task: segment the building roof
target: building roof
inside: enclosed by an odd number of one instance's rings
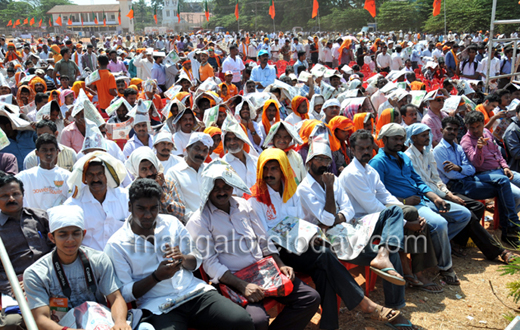
[[[59,5],[55,6],[46,13],[49,14],[62,14],[77,13],[81,13],[102,12],[103,10],[106,12],[117,12],[120,8],[120,4],[109,4],[105,5]]]

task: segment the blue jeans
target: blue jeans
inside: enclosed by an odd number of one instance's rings
[[[452,267],[451,250],[450,240],[458,234],[468,224],[471,219],[471,212],[466,208],[453,202],[446,201],[447,204],[450,204],[450,211],[445,213],[439,213],[438,209],[434,203],[430,201],[427,201],[423,204],[416,205],[420,216],[424,217],[429,227],[438,262],[439,269],[443,270],[447,270]]]

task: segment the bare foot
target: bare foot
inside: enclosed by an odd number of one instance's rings
[[[371,266],[377,269],[381,270],[385,268],[394,268],[388,257],[388,251],[384,248],[380,248],[378,255],[371,261],[370,266]],[[394,270],[391,270],[387,272],[389,274],[400,278],[403,279],[403,278],[398,272]],[[386,250],[386,254],[384,251]]]

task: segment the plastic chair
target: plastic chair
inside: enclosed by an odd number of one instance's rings
[[[493,229],[495,230],[499,228],[500,222],[499,212],[498,203],[498,197],[495,197],[494,199],[495,209],[494,207],[493,220]],[[483,214],[481,221],[481,225],[484,226],[485,220],[485,214]],[[480,202],[484,204],[485,205],[486,204],[484,200],[477,200]]]

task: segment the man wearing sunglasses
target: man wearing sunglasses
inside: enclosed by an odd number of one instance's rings
[[[449,97],[449,95],[447,91],[443,89],[438,89],[435,93],[431,93],[432,95],[429,100],[429,104],[428,111],[424,116],[421,123],[425,124],[430,127],[432,134],[433,138],[432,143],[432,147],[434,147],[441,141],[442,137],[442,119],[449,115],[441,111],[442,107],[443,109],[445,99]]]

